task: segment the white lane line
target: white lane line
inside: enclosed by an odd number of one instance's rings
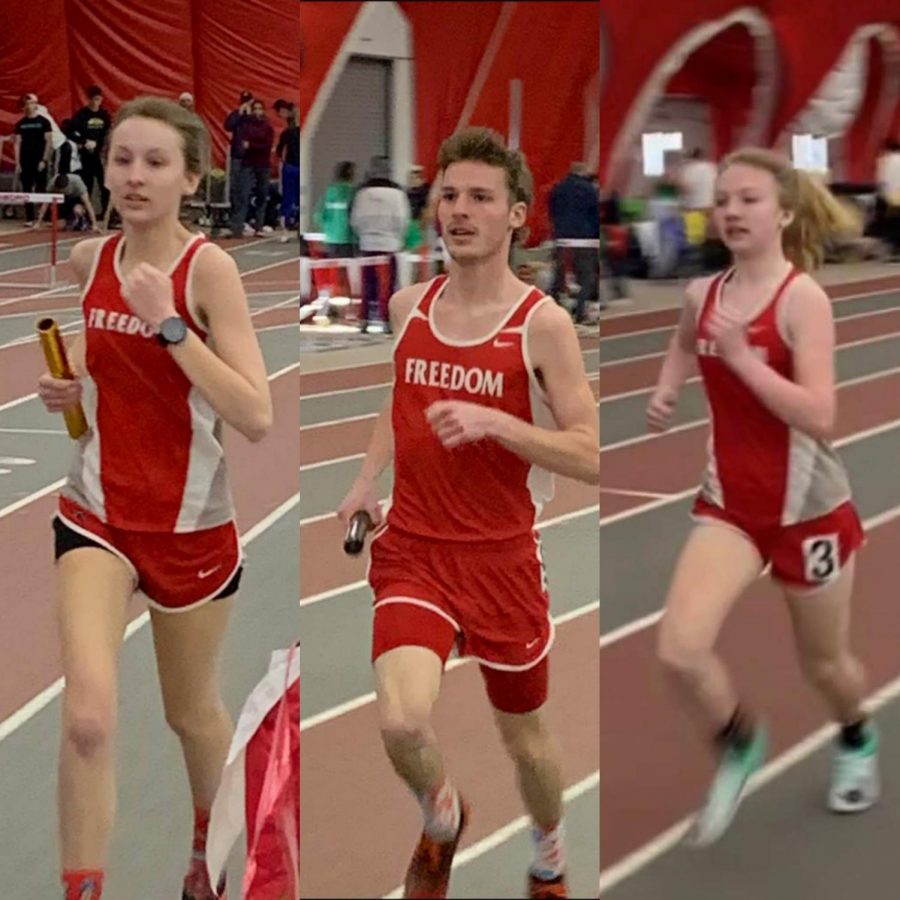
[[[455,855],[451,869],[456,870],[479,858],[529,828],[532,823],[528,816],[523,815],[501,827]],[[599,787],[599,771],[595,770],[590,775],[563,791],[563,801],[569,803],[581,796]],[[388,894],[384,895],[385,898],[399,898],[403,896],[404,886],[400,885]]]
[[[300,472],[308,471],[333,465],[341,464],[346,462],[363,458],[366,453],[358,453],[341,457],[331,458],[317,462],[302,465],[298,468]]]
[[[618,488],[601,488],[601,494],[611,494],[655,500],[671,498],[675,494],[669,493],[664,493],[641,491],[629,490]]]
[[[66,430],[39,429],[33,428],[8,428],[0,427],[0,433],[21,434],[32,434],[55,435],[67,435]]]
[[[349,593],[367,585],[367,581],[362,580],[345,584],[329,590],[300,599],[300,607],[310,606],[344,593]],[[536,527],[539,531],[549,527],[555,526],[583,516],[599,514],[599,505],[593,505],[538,522]],[[335,514],[328,516],[315,518],[329,518]],[[301,557],[304,555],[301,547]]]
[[[34,293],[18,296],[0,301],[0,308],[29,300],[50,297],[55,295],[66,296],[70,296],[73,289],[78,286],[68,283],[54,287],[44,289]],[[0,284],[0,290],[4,289],[4,285]],[[36,284],[35,287],[41,287]]]
[[[301,731],[306,731],[347,714],[355,710],[374,702],[376,698],[375,692],[369,692],[301,720]],[[594,601],[560,615],[553,617],[554,625],[559,626],[595,612],[599,609],[599,601]],[[461,658],[455,657],[449,661],[444,671],[451,671],[461,666],[470,664],[474,661],[472,657]]]
[[[81,306],[70,306],[55,309],[34,311],[17,313],[0,313],[0,322],[4,322],[13,319],[30,317],[39,318],[49,315],[57,315],[63,313],[81,313]]]
[[[49,686],[0,723],[0,743],[24,725],[63,692],[64,678],[60,677]],[[299,501],[298,495],[294,495],[258,522],[241,537],[241,543],[245,547],[270,528],[284,515],[294,508]],[[128,624],[125,634],[126,641],[134,634],[143,628],[149,621],[149,612],[144,612]]]

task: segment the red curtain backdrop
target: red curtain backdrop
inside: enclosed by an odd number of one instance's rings
[[[236,107],[241,90],[250,90],[270,106],[279,97],[296,103],[299,99],[300,67],[300,5],[299,0],[45,0],[37,5],[25,0],[4,0],[0,47],[0,134],[9,134],[20,114],[17,101],[25,92],[36,92],[59,123],[85,104],[85,88],[96,83],[104,92],[106,106],[113,112],[126,100],[144,93],[176,98],[185,89],[194,95],[196,107],[212,134],[215,162],[222,164],[229,139],[222,125],[229,111]],[[273,124],[282,125],[271,111]]]

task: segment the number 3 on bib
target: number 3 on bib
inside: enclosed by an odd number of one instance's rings
[[[840,559],[838,534],[816,536],[805,539],[802,544],[802,550],[804,562],[805,577],[808,582],[819,583],[825,583],[837,577],[840,567]]]

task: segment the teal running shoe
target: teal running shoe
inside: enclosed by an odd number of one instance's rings
[[[764,726],[758,724],[751,741],[746,747],[739,749],[733,746],[726,748],[722,755],[704,806],[697,815],[684,840],[687,845],[698,848],[706,847],[718,840],[727,829],[735,815],[750,778],[763,764],[768,750],[768,735]]]

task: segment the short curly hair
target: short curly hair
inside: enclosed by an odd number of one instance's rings
[[[438,157],[439,169],[442,174],[453,163],[464,161],[478,161],[504,170],[511,205],[521,202],[530,208],[533,198],[533,178],[522,151],[507,148],[504,139],[497,131],[484,127],[469,127],[454,134],[442,143]],[[513,243],[522,242],[528,230],[523,227],[514,231]]]

